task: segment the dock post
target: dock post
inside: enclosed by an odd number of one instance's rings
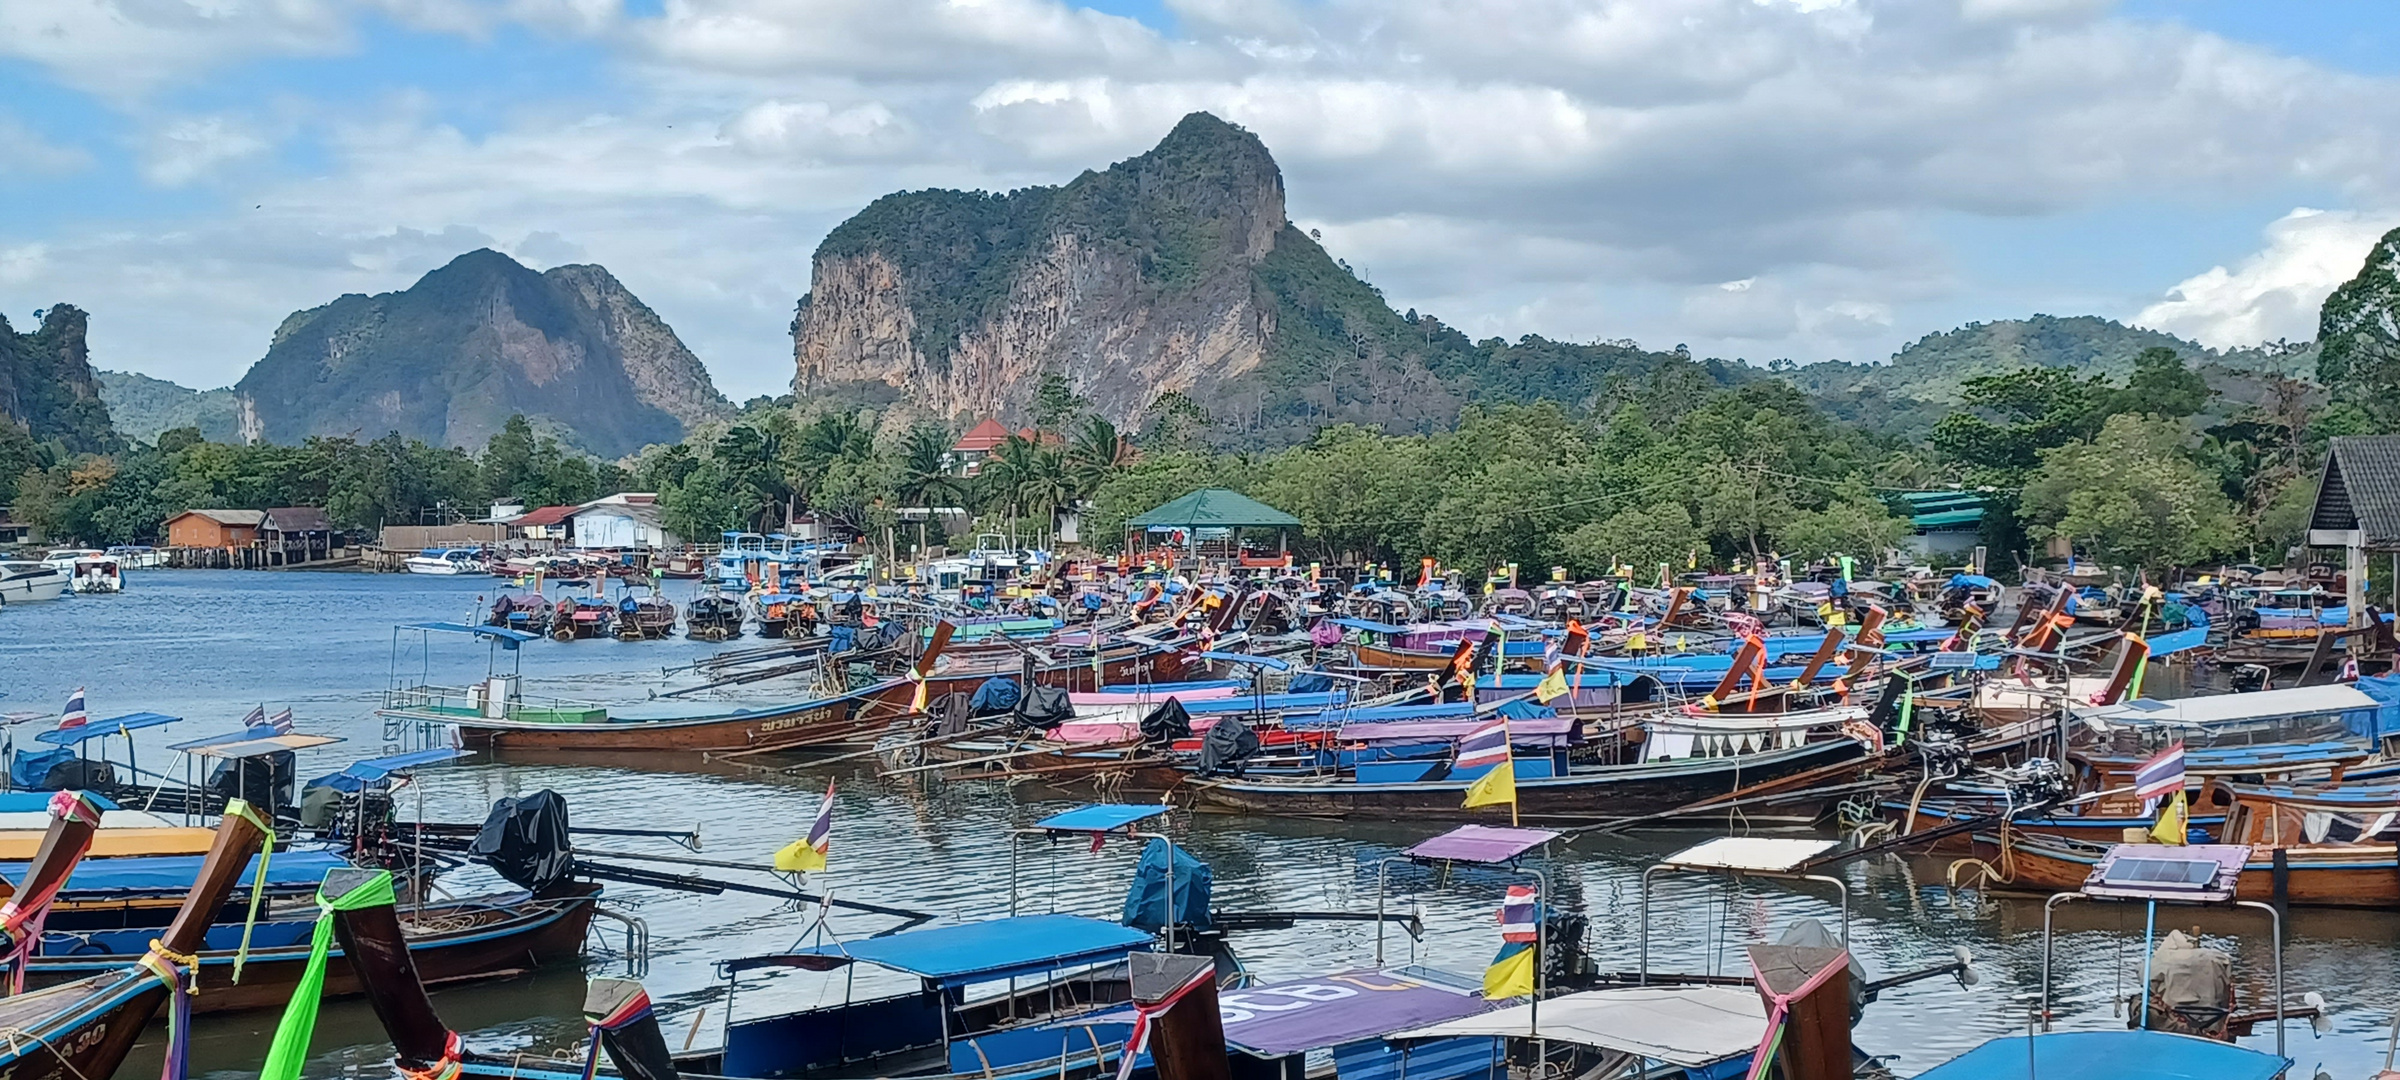
[[[1147,1044],[1160,1080],[1230,1080],[1230,1064],[1214,977],[1215,965],[1210,957],[1170,953],[1132,953],[1128,958],[1132,999],[1149,1026]],[[1139,1048],[1129,1045],[1127,1054]]]

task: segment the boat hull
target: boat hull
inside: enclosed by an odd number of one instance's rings
[[[2287,848],[2283,894],[2278,897],[2277,874],[2271,855],[2255,847],[2237,882],[2236,899],[2296,904],[2306,906],[2388,908],[2400,903],[2400,853],[2391,844],[2321,849]],[[2105,850],[2030,838],[2011,841],[2014,875],[2008,883],[1992,886],[1999,889],[2051,893],[2079,890]],[[1977,845],[1997,851],[1998,838],[1979,834]]]
[[[54,600],[60,598],[68,589],[70,578],[65,570],[39,563],[19,563],[0,567],[0,603],[10,604]]]
[[[514,975],[550,963],[575,961],[579,957],[597,899],[597,889],[587,893],[524,902],[506,916],[457,930],[409,936],[410,955],[427,985],[438,985]],[[203,993],[192,1001],[195,1014],[283,1007],[301,980],[310,950],[304,945],[251,950],[239,984],[232,981],[233,950],[212,950],[201,953]],[[36,957],[27,968],[28,985],[38,987],[73,981],[99,971],[117,971],[133,958],[121,955],[88,954]],[[339,946],[335,948],[336,961],[326,969],[325,995],[350,997],[364,992],[351,965],[339,961]]]
[[[1517,815],[1530,819],[1627,817],[1668,812],[1754,785],[1865,757],[1865,748],[1853,740],[1842,739],[1747,755],[1592,767],[1561,777],[1519,780]],[[1320,817],[1392,814],[1470,819],[1510,817],[1510,807],[1502,805],[1467,810],[1461,807],[1469,780],[1398,783],[1221,780],[1200,782],[1192,790],[1202,806],[1244,812]]]

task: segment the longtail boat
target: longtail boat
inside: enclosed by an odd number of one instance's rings
[[[176,1000],[168,1048],[170,1073],[179,1076],[179,1056],[190,1039],[187,999],[200,989],[189,966],[217,913],[224,908],[266,835],[255,812],[237,800],[230,804],[194,884],[173,921],[139,961],[105,972],[0,1000],[0,1026],[15,1036],[0,1042],[0,1074],[28,1077],[66,1076],[100,1078],[114,1075],[161,1005]],[[96,807],[65,807],[27,876],[27,897],[38,896],[63,882],[99,819]],[[30,912],[11,901],[7,918],[12,932],[29,919]]]
[[[2215,781],[2205,788],[2195,807],[2225,813],[2216,841],[2249,848],[2234,895],[2240,899],[2320,906],[2388,908],[2400,903],[2400,847],[2387,837],[2400,812],[2400,785],[2349,785],[2321,790]],[[2106,848],[2051,837],[2011,837],[2005,854],[2014,878],[2002,887],[2049,892],[2076,890],[2105,856]],[[1978,843],[1999,847],[1999,837],[1977,836]]]

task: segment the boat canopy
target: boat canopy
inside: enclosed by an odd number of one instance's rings
[[[1287,661],[1278,658],[1231,652],[1206,651],[1195,654],[1195,658],[1240,665],[1248,665],[1260,667],[1279,672],[1289,670],[1292,665]]]
[[[1047,817],[1036,823],[1035,827],[1050,832],[1105,832],[1127,829],[1135,823],[1168,813],[1173,808],[1163,804],[1089,804]]]
[[[401,628],[431,633],[449,633],[462,634],[500,641],[504,647],[513,649],[518,643],[540,639],[538,635],[500,627],[473,625],[448,622],[428,622],[422,623],[402,624]]]
[[[183,718],[152,712],[140,712],[91,722],[72,728],[62,728],[40,733],[35,736],[37,741],[59,746],[77,746],[93,738],[124,734],[129,735],[131,731],[179,722]]]
[[[2358,711],[2370,712],[2378,707],[2378,701],[2350,685],[2327,685],[2202,696],[2172,700],[2138,699],[2107,706],[2069,708],[2077,718],[2088,722],[2137,726],[2192,726],[2261,721]]]
[[[59,793],[51,791],[22,791],[18,792],[0,792],[0,813],[46,812],[50,802]],[[121,808],[116,802],[96,792],[85,791],[81,794],[104,812]]]
[[[1387,635],[1402,635],[1414,632],[1411,628],[1372,620],[1350,617],[1330,617],[1323,620],[1336,625],[1369,633]]]
[[[1712,839],[1674,853],[1661,860],[1660,865],[1689,870],[1770,873],[1792,873],[1839,845],[1838,841],[1807,838],[1743,837],[1727,836]]]
[[[824,971],[861,961],[912,974],[945,989],[1036,974],[1069,967],[1120,959],[1133,952],[1148,951],[1152,935],[1111,922],[1062,913],[1014,917],[927,929],[856,941],[826,943],[783,954],[728,961],[728,972],[771,966],[794,966]]]
[[[2382,812],[2400,810],[2400,784],[2372,784],[2349,782],[2336,787],[2316,787],[2300,788],[2287,785],[2243,784],[2219,781],[2220,787],[2237,799],[2274,803],[2297,807],[2333,810]]]
[[[1696,1068],[1755,1052],[1768,1020],[1759,992],[1749,987],[1682,986],[1622,988],[1582,992],[1545,1000],[1536,1005],[1521,1005],[1398,1032],[1389,1038],[1407,1040],[1475,1036],[1541,1039],[1633,1054],[1683,1068]]]
[[[272,725],[263,723],[252,725],[238,732],[223,733],[173,744],[166,748],[171,752],[188,753],[205,748],[242,742],[273,736],[279,733]]]
[[[205,857],[199,855],[179,856],[126,856],[87,860],[76,865],[64,890],[75,893],[182,893],[192,888]],[[271,888],[317,887],[329,871],[350,867],[349,862],[333,852],[305,849],[275,852],[267,871],[266,883]],[[22,884],[29,865],[23,862],[0,863],[0,875],[13,885]],[[254,857],[239,883],[246,887],[257,879],[261,863]]]
[[[1995,1038],[1918,1076],[1918,1080],[2117,1080],[2129,1077],[2208,1077],[2214,1080],[2274,1080],[2292,1066],[2293,1059],[2221,1042],[2169,1032],[2130,1030],[2118,1031],[2062,1032]]]
[[[1490,724],[1487,717],[1460,717],[1453,719],[1434,719],[1388,722],[1351,722],[1341,726],[1336,737],[1345,742],[1422,742],[1460,739]],[[1572,738],[1576,728],[1575,720],[1554,716],[1514,720],[1507,729],[1511,743],[1553,745]]]
[[[196,756],[224,759],[244,759],[282,752],[294,751],[343,742],[344,738],[307,733],[284,733],[240,741],[200,747],[191,752]]]
[[[1421,842],[1403,853],[1413,859],[1499,864],[1514,860],[1527,851],[1558,838],[1563,834],[1551,830],[1498,827],[1470,824]]]

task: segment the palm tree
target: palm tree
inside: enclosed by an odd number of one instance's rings
[[[1089,498],[1120,468],[1130,462],[1132,453],[1113,424],[1101,417],[1095,416],[1088,420],[1066,452],[1066,463],[1072,483],[1074,499]]]
[[[903,505],[926,508],[930,521],[933,509],[963,501],[967,493],[965,479],[953,473],[949,455],[950,438],[943,429],[930,425],[918,425],[909,431],[900,448],[895,494]],[[921,549],[927,542],[926,522],[920,522],[918,542]]]
[[[1066,455],[1060,451],[1036,448],[1026,464],[1026,468],[1016,479],[1017,500],[1025,508],[1027,513],[1041,522],[1045,537],[1050,536],[1055,528],[1058,510],[1073,499],[1073,482]]]
[[[1024,498],[1028,483],[1042,471],[1040,460],[1042,452],[1036,442],[1018,435],[1011,435],[982,466],[978,479],[988,503],[995,503],[1009,516],[1012,528],[1015,515],[1028,509]]]

